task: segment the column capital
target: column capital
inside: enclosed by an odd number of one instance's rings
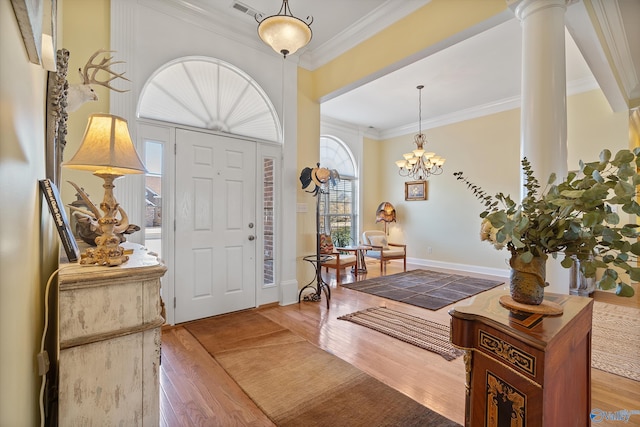
[[[559,7],[565,10],[567,6],[577,2],[580,0],[505,0],[508,6],[514,13],[517,18],[521,21],[531,14],[541,10],[553,7]]]

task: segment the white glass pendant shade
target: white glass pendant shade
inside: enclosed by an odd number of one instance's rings
[[[303,21],[295,17],[284,15],[275,15],[266,18],[258,25],[258,34],[263,41],[277,52],[285,56],[292,54],[309,43],[312,37],[312,32],[309,26]]]
[[[395,162],[398,167],[401,168],[405,167],[407,163],[405,160],[399,160]]]

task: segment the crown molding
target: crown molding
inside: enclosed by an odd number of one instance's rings
[[[246,19],[250,17],[238,14],[238,17],[206,10],[187,0],[137,0],[139,4],[143,5],[158,12],[171,16],[236,42],[257,50],[267,52],[272,50],[261,41],[257,35],[257,30],[249,30],[246,24]]]
[[[638,91],[640,86],[639,77],[636,72],[627,40],[625,29],[622,18],[622,14],[617,1],[605,0],[592,0],[591,3],[613,62],[618,72],[618,75],[627,94],[632,97],[632,92]]]
[[[521,106],[521,96],[516,96],[477,106],[421,121],[421,126],[422,130],[434,128],[469,120],[518,108]],[[595,78],[590,77],[574,81],[567,84],[567,95],[569,96],[593,90],[600,88],[599,87]],[[397,127],[384,130],[378,133],[381,139],[387,139],[410,134],[417,133],[419,130],[417,123],[413,123]]]
[[[350,132],[356,132],[368,138],[378,140],[382,139],[379,130],[372,128],[358,125],[337,119],[329,116],[321,115],[321,119],[322,125],[330,128],[339,129],[343,131]]]
[[[431,0],[389,0],[372,12],[354,23],[331,39],[323,44],[311,50],[304,52],[300,57],[300,66],[311,71],[316,69],[341,55],[399,20],[412,13],[423,6],[431,2]]]
[[[568,7],[565,16],[565,25],[571,36],[584,58],[613,111],[618,112],[628,110],[628,100],[623,92],[622,87],[619,83],[611,64],[608,60],[603,43],[600,39],[595,27],[596,23],[592,22],[589,12],[584,2],[579,2]]]

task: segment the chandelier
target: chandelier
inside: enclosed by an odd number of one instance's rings
[[[286,58],[287,55],[292,54],[309,43],[312,37],[312,32],[310,26],[314,20],[310,15],[304,20],[293,16],[288,4],[288,0],[283,0],[281,8],[277,14],[262,19],[262,14],[258,14],[254,17],[258,23],[258,33],[263,42],[264,42]]]
[[[404,159],[395,162],[399,169],[400,176],[412,178],[416,180],[423,180],[432,175],[440,175],[443,171],[443,166],[446,159],[440,157],[433,152],[425,152],[424,145],[427,141],[425,136],[421,130],[421,107],[422,103],[421,96],[421,92],[424,87],[422,84],[416,87],[419,91],[419,132],[415,135],[414,140],[417,148],[411,152],[403,154]]]

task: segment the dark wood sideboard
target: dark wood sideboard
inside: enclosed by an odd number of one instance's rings
[[[451,340],[454,345],[465,350],[466,390],[466,426],[508,427],[569,426],[588,427],[591,401],[591,332],[593,303],[590,298],[546,293],[545,299],[560,304],[563,308],[563,314],[554,316],[513,312],[499,304],[499,297],[507,293],[504,289],[497,289],[478,295],[467,306],[457,306],[450,310],[451,320]]]

